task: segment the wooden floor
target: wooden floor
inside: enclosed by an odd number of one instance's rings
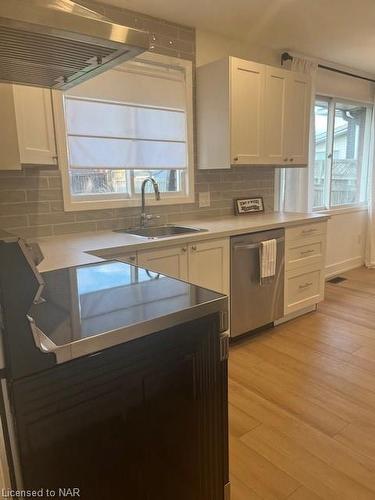
[[[304,316],[231,347],[229,392],[230,408],[230,448],[232,500],[282,499],[299,500],[327,499],[348,500],[375,499],[375,272],[362,268],[343,274],[348,280],[340,284],[327,284],[325,302],[320,305],[318,312]]]

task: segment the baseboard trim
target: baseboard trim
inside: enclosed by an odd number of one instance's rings
[[[325,278],[328,279],[338,274],[360,267],[364,264],[364,260],[362,256],[358,256],[353,258],[342,261],[325,267]]]
[[[313,304],[315,305],[305,307],[299,310],[289,314],[275,321],[274,324],[276,326],[284,323],[303,315],[309,313],[316,311],[317,307],[317,304]]]

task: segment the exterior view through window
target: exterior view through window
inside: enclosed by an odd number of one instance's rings
[[[151,175],[158,182],[163,202],[171,198],[181,201],[192,193],[192,165],[191,102],[191,79],[182,62],[179,66],[140,60],[125,63],[68,91],[64,97],[65,132],[67,156],[66,173],[70,192],[65,194],[73,205],[91,201],[101,207],[108,201],[137,202],[144,179]]]
[[[314,209],[326,209],[354,205],[366,202],[369,156],[371,108],[363,104],[349,103],[334,99],[317,98],[315,105],[315,149],[313,205]]]

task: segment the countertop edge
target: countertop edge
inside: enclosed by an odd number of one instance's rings
[[[163,248],[180,244],[185,244],[196,241],[203,241],[280,228],[285,228],[300,225],[304,223],[309,223],[327,221],[331,216],[324,214],[306,214],[290,213],[291,220],[287,220],[288,214],[284,213],[284,220],[267,221],[269,222],[259,220],[259,224],[254,225],[253,215],[249,215],[249,225],[245,224],[240,227],[211,229],[197,233],[157,239],[148,239],[123,233],[124,237],[128,237],[132,241],[122,244],[110,242],[106,246],[94,242],[95,239],[101,239],[107,235],[110,241],[110,236],[114,234],[111,230],[106,231],[71,234],[38,238],[34,239],[40,246],[45,258],[38,267],[40,272],[45,272],[72,266],[90,264],[131,252],[157,248]],[[208,219],[189,221],[182,221],[178,224],[189,226],[198,226],[204,228],[205,224],[210,225],[230,224],[229,219]],[[283,216],[279,213],[275,213],[275,218]],[[233,218],[233,222],[240,220]],[[84,243],[79,240],[86,239]],[[64,248],[60,249],[63,244]],[[90,243],[90,239],[94,240]]]

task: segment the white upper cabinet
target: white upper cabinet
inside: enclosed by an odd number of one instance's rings
[[[266,66],[266,76],[264,98],[264,114],[267,120],[267,126],[263,128],[263,141],[264,155],[266,163],[280,165],[286,162],[285,157],[284,144],[286,120],[286,102],[288,73],[283,69]]]
[[[52,165],[57,164],[56,148],[52,106],[51,91],[47,89],[17,85],[13,85],[13,90],[16,119],[21,164]]]
[[[262,148],[262,133],[264,116],[263,111],[265,72],[266,67],[264,65],[235,58],[231,58],[231,89],[230,102],[231,118],[230,116],[231,146],[232,154],[236,156],[232,160],[238,164],[259,164],[262,160],[263,151]]]
[[[17,85],[0,84],[0,107],[6,119],[0,125],[1,145],[2,153],[0,161],[0,170],[21,170],[22,164],[37,165],[56,165],[57,161],[51,91],[47,89]]]
[[[231,57],[197,68],[197,115],[198,137],[198,168],[203,169],[229,168],[234,165],[249,165],[306,166],[308,159],[309,120],[311,103],[311,89],[310,78],[306,75],[279,68]]]
[[[286,96],[286,109],[285,118],[286,122],[285,133],[285,157],[288,158],[289,163],[300,165],[307,165],[308,161],[309,141],[310,115],[312,107],[311,104],[311,81],[308,75],[293,72],[289,72]]]

